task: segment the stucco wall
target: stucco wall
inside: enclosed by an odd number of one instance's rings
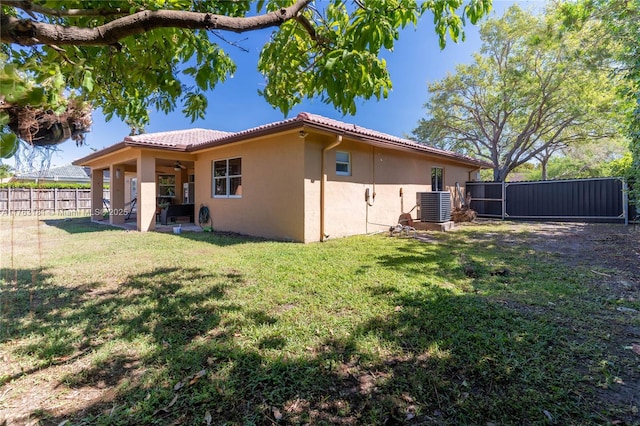
[[[321,150],[335,141],[335,136],[312,134],[302,139],[295,132],[219,147],[198,153],[195,167],[196,183],[196,212],[202,204],[210,208],[214,229],[270,238],[303,242],[312,242],[321,240],[321,181],[323,177],[321,166]],[[444,168],[445,189],[451,191],[453,204],[458,204],[454,183],[459,181],[463,189],[472,168],[425,155],[377,147],[345,139],[339,146],[327,152],[325,162],[327,174],[325,190],[325,233],[331,238],[389,230],[389,226],[396,224],[401,213],[411,211],[416,202],[416,192],[431,191],[431,167]],[[242,198],[212,198],[212,161],[242,157]],[[351,176],[338,176],[335,170],[336,151],[350,152],[351,158]],[[368,188],[370,196],[369,203],[365,202],[365,192]],[[411,214],[416,217],[415,209]]]
[[[214,230],[238,232],[244,234],[284,240],[304,241],[304,199],[303,195],[304,145],[303,140],[298,137],[296,132],[221,147],[198,153],[195,169],[196,212],[203,203],[210,209]],[[213,198],[212,193],[212,165],[214,160],[242,157],[242,198]]]
[[[424,155],[381,148],[347,140],[327,153],[326,161],[327,179],[325,190],[325,233],[330,238],[388,230],[389,227],[396,224],[401,213],[411,211],[416,202],[416,192],[431,191],[431,167],[440,167],[444,169],[444,188],[452,193],[452,205],[458,204],[458,198],[455,194],[455,183],[459,182],[464,193],[464,184],[469,178],[470,167],[463,166]],[[351,176],[336,175],[335,168],[336,151],[348,152],[351,156]],[[317,175],[315,170],[308,168],[305,180],[306,192],[315,194]],[[307,164],[312,165],[320,162],[321,149],[308,143]],[[306,228],[307,233],[305,241],[316,241],[320,238],[319,229],[312,223],[307,223]],[[319,216],[314,210],[320,210],[319,204],[307,199],[305,215],[309,219]],[[369,201],[364,201],[367,189],[370,196]],[[411,216],[416,217],[415,209]],[[319,200],[320,196],[313,196]]]

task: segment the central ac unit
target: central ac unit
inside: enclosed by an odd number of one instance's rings
[[[418,216],[422,222],[445,222],[450,220],[451,216],[451,194],[447,191],[433,191],[431,192],[419,192],[416,194],[417,198],[416,202],[419,207]]]

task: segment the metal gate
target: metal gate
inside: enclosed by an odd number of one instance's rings
[[[516,182],[466,182],[466,191],[471,197],[470,207],[477,212],[479,217],[491,217],[505,219],[522,219],[595,222],[628,223],[629,213],[626,182],[621,178],[596,178],[592,179],[583,179],[548,181]]]

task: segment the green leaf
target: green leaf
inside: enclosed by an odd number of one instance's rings
[[[211,72],[209,68],[205,66],[202,66],[197,72],[195,76],[195,80],[199,88],[203,90],[207,90],[209,88],[210,82],[210,78]]]
[[[82,87],[89,93],[93,91],[94,87],[94,82],[91,71],[86,71],[84,72],[82,82]]]
[[[13,157],[17,151],[19,145],[19,141],[16,135],[12,133],[0,133],[0,157],[5,159]]]
[[[189,93],[186,97],[185,103],[185,107],[182,111],[186,116],[190,117],[192,122],[196,121],[198,119],[205,119],[205,112],[208,105],[208,102],[204,94],[200,93]]]

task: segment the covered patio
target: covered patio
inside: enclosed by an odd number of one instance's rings
[[[91,219],[97,222],[105,222],[104,211],[108,208],[108,224],[143,232],[173,228],[172,220],[176,217],[161,217],[162,209],[168,206],[190,205],[188,209],[173,209],[180,211],[192,211],[190,224],[194,224],[197,213],[194,208],[195,154],[188,152],[190,148],[221,136],[222,132],[200,129],[185,130],[128,136],[122,142],[78,160],[73,163],[90,167],[92,196]],[[103,197],[103,188],[106,176],[109,176],[109,200],[105,203]],[[131,204],[135,198],[135,214],[129,215]]]
[[[134,217],[137,231],[151,231],[156,229],[160,220],[160,213],[162,208],[170,205],[193,203],[192,196],[185,188],[185,183],[193,182],[194,177],[193,168],[193,162],[188,155],[177,155],[179,159],[156,157],[140,150],[134,158],[113,158],[108,167],[95,166],[91,168],[92,208],[92,220],[99,221],[103,220],[103,208],[108,205],[108,220],[111,225],[124,225],[131,208],[131,201],[136,199],[135,208],[135,215],[129,216],[129,223]],[[102,191],[106,171],[110,178],[109,203],[104,203]]]

